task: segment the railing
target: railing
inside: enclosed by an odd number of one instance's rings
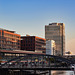
[[[27,55],[25,56],[20,56],[16,58],[14,58],[10,60],[9,60],[0,66],[2,68],[56,68],[54,67],[59,68],[67,68],[71,66],[69,65],[74,63],[74,62],[65,58],[57,56],[47,55]]]

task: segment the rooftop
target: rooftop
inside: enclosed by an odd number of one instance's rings
[[[21,36],[21,38],[29,37],[33,37],[45,40],[47,39],[35,36],[32,36],[28,35],[30,36],[27,35],[25,36]]]
[[[49,23],[49,25],[63,25],[65,23]]]
[[[8,32],[15,33],[15,31],[5,30],[7,29],[0,28],[0,30],[7,31]]]

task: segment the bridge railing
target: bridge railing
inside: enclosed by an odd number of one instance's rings
[[[31,55],[22,56],[16,57],[18,58],[14,58],[10,60],[9,60],[5,63],[2,65],[1,64],[1,68],[37,68],[42,67],[40,68],[53,67],[69,67],[69,65],[73,63],[73,62],[65,58],[57,56],[47,55],[33,55],[29,54]]]

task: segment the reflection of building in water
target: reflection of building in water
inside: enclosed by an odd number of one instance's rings
[[[52,71],[51,75],[65,75],[65,72],[63,71]]]
[[[51,75],[74,75],[74,71],[51,71]]]

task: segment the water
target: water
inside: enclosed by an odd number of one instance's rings
[[[75,71],[53,71],[52,70],[51,75],[75,75],[74,72]]]

